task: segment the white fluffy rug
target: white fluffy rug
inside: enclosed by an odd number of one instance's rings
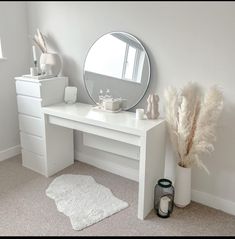
[[[129,206],[127,203],[115,197],[109,189],[99,184],[90,176],[78,175],[66,174],[55,178],[49,186],[46,191],[46,195],[51,198],[54,199],[58,210],[63,213],[70,218],[71,223],[74,230],[80,230],[86,227],[98,222],[107,217]]]

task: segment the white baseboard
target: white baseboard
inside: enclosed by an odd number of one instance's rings
[[[118,175],[135,181],[138,181],[138,170],[127,166],[125,165],[121,165],[113,162],[104,157],[102,157],[102,158],[96,155],[96,157],[81,152],[75,151],[75,160],[89,164],[93,166],[104,170]]]
[[[21,153],[21,147],[20,145],[16,145],[16,146],[8,148],[8,149],[0,151],[0,161],[2,161],[15,156]]]
[[[235,215],[235,202],[224,199],[207,193],[195,190],[192,190],[192,200],[194,201],[210,207],[223,211],[229,214]]]

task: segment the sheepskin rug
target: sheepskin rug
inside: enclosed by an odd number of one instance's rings
[[[80,175],[64,174],[54,179],[46,190],[46,194],[49,198],[54,199],[58,211],[63,213],[70,218],[70,221],[74,230],[81,230],[104,219],[121,210],[128,207],[128,203],[125,202],[117,198],[112,194],[111,190],[96,182],[93,177],[84,175]]]

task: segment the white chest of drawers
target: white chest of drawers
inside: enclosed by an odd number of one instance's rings
[[[20,137],[22,156],[22,165],[44,175],[46,171],[47,165],[47,150],[46,146],[45,137],[44,116],[42,112],[42,107],[60,102],[62,102],[64,98],[64,90],[68,83],[68,77],[57,77],[46,79],[40,80],[20,77],[16,77],[16,90],[18,110],[19,127],[20,131]]]

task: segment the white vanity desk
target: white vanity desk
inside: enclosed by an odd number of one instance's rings
[[[139,147],[139,181],[138,204],[138,219],[144,219],[153,208],[154,191],[154,187],[158,180],[164,176],[165,135],[165,120],[161,119],[153,120],[135,120],[135,113],[125,111],[118,113],[103,112],[92,109],[91,105],[79,103],[68,105],[64,103],[61,103],[41,108],[44,114],[43,118],[45,123],[46,164],[45,176],[50,176],[68,166],[74,163],[73,129],[125,143]]]

